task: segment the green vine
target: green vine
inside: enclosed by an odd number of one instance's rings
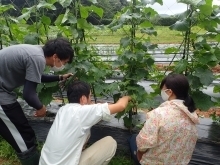
[[[188,5],[187,11],[179,15],[179,20],[169,28],[178,31],[182,34],[183,40],[180,45],[165,48],[164,54],[172,54],[174,55],[167,68],[162,71],[158,69],[152,56],[151,51],[156,49],[159,46],[151,42],[151,36],[158,36],[151,19],[157,16],[157,12],[148,6],[157,3],[163,5],[162,0],[150,0],[146,1],[140,0],[135,0],[129,1],[129,5],[116,14],[112,22],[108,27],[114,32],[120,29],[124,31],[124,35],[121,39],[117,55],[118,59],[112,63],[103,61],[96,47],[88,43],[88,38],[93,38],[87,32],[96,27],[87,21],[90,14],[94,14],[98,17],[102,18],[104,10],[97,6],[95,0],[89,5],[82,4],[81,0],[58,0],[41,0],[35,2],[31,7],[22,9],[19,17],[13,17],[9,15],[9,11],[16,8],[12,5],[0,5],[0,12],[1,17],[0,22],[0,48],[15,43],[44,44],[48,39],[60,36],[67,37],[71,42],[75,50],[75,59],[73,63],[68,65],[64,71],[58,74],[70,72],[74,73],[76,78],[89,82],[92,86],[92,90],[95,98],[100,97],[112,98],[116,99],[122,95],[126,94],[132,96],[135,102],[129,104],[125,111],[116,115],[118,119],[123,118],[125,125],[129,128],[133,128],[132,116],[136,114],[138,109],[151,109],[157,107],[159,102],[154,99],[159,93],[158,84],[168,72],[184,73],[188,78],[191,86],[191,93],[198,108],[202,110],[207,110],[211,107],[215,106],[219,106],[220,99],[208,95],[203,92],[218,76],[211,69],[220,63],[220,50],[219,46],[220,38],[220,30],[217,28],[220,23],[219,12],[220,14],[220,7],[212,4],[213,0],[197,0],[193,1],[185,0],[178,0],[178,2]],[[37,91],[39,96],[44,104],[49,104],[52,99],[52,93],[57,92],[58,88],[58,83],[50,83],[48,84],[39,84]],[[145,80],[150,80],[154,82],[151,86],[154,90],[152,93],[146,92],[144,88],[138,83]],[[52,13],[57,10],[56,5],[57,3],[62,6],[63,10],[53,21],[48,13]],[[116,74],[122,76],[121,80],[116,80],[111,83],[104,82]],[[214,84],[213,93],[220,93],[220,85]],[[206,33],[202,33],[193,29],[196,27],[201,29]],[[174,61],[179,53],[182,56],[178,61]],[[17,88],[17,92],[20,96],[22,90]],[[49,68],[44,72],[49,74]],[[129,31],[125,31],[128,26]],[[138,33],[137,32],[141,32],[141,37]]]

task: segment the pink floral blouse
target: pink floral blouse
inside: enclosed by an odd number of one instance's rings
[[[185,105],[184,105],[182,100],[170,100],[172,101],[167,101],[163,103],[157,108],[147,113],[147,119],[145,125],[139,133],[136,139],[138,151],[147,151],[142,157],[141,162],[140,160],[141,165],[187,165],[189,162],[193,153],[197,139],[197,132],[196,125],[198,122],[198,117],[196,113],[190,113]]]

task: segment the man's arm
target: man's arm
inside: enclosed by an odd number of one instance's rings
[[[40,116],[45,116],[46,112],[46,108],[45,107],[40,101],[37,95],[36,89],[37,87],[37,83],[30,81],[26,80],[24,85],[23,92],[23,97],[24,99],[28,104],[29,105],[37,110],[35,116],[42,117]]]
[[[62,77],[59,75],[49,75],[43,74],[41,77],[41,82],[44,83],[58,81],[62,80]]]
[[[52,82],[65,80],[73,75],[72,73],[66,73],[68,74],[60,75],[49,75],[43,74],[41,77],[41,82],[43,83]]]
[[[113,114],[124,110],[126,107],[128,103],[131,98],[128,96],[124,96],[117,101],[117,103],[113,104],[109,104],[105,103],[101,104],[85,105],[82,106],[80,110],[79,117],[80,121],[83,121],[83,123],[81,123],[81,127],[82,125],[86,128],[90,128],[97,123],[102,120],[109,121],[111,118],[111,114]]]
[[[122,111],[127,107],[128,103],[131,99],[131,97],[129,96],[123,96],[123,97],[119,99],[116,103],[112,104],[109,104],[108,107],[110,111],[111,114],[114,114]]]

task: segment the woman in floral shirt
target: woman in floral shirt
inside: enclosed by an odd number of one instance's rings
[[[170,74],[162,80],[160,87],[161,91],[161,96],[164,101],[159,107],[149,112],[146,116],[147,118],[144,126],[136,137],[133,135],[129,141],[133,156],[136,160],[137,164],[146,165],[187,165],[189,162],[193,153],[196,144],[197,138],[197,132],[196,125],[198,122],[198,115],[194,112],[196,108],[195,107],[193,99],[188,95],[189,88],[189,84],[187,79],[184,75],[178,74]]]

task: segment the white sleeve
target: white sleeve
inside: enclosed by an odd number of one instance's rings
[[[108,103],[107,103],[103,104],[102,112],[103,110],[102,120],[109,121],[110,121],[112,117],[110,113],[110,111],[108,107]]]
[[[82,106],[82,108],[80,114],[81,121],[83,121],[82,124],[83,126],[87,127],[91,127],[96,124],[100,121],[103,120],[108,121],[110,120],[112,116],[111,117],[110,111],[108,107],[108,103],[105,103],[103,104],[86,105]]]

